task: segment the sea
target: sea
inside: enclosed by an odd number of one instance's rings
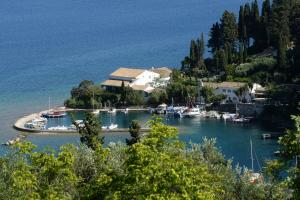
[[[238,15],[239,6],[250,1],[244,0],[232,0],[228,1],[220,0],[147,0],[91,0],[87,1],[79,0],[54,0],[50,1],[36,0],[16,0],[8,1],[0,0],[1,4],[0,9],[0,143],[3,143],[20,133],[11,127],[19,117],[48,108],[48,98],[51,97],[51,106],[58,106],[63,105],[64,100],[70,96],[69,91],[82,80],[93,80],[96,84],[104,81],[111,72],[120,67],[129,67],[148,68],[154,66],[165,66],[179,69],[181,60],[189,53],[190,40],[199,37],[202,31],[207,41],[210,27],[220,19],[224,10],[231,11]],[[184,121],[180,125],[180,139],[186,142],[200,142],[204,136],[216,138],[218,147],[224,152],[227,158],[233,158],[235,163],[250,166],[250,151],[249,141],[252,137],[260,161],[272,158],[272,154],[278,147],[275,141],[263,141],[259,137],[265,130],[255,125],[239,125],[227,124],[217,121]],[[42,148],[50,146],[56,148],[63,144],[70,143],[79,143],[79,136],[47,136],[30,134],[27,139]],[[108,135],[105,142],[124,141],[125,135]],[[143,113],[132,118],[138,119],[145,117]],[[5,148],[1,147],[0,152],[6,152]],[[205,56],[210,56],[208,48]],[[263,0],[259,0],[260,5]]]

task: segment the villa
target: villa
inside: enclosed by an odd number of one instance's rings
[[[228,98],[225,99],[226,102],[238,103],[241,101],[245,101],[243,102],[248,103],[252,101],[252,99],[251,90],[248,88],[246,83],[240,82],[219,82],[221,83],[213,82],[203,82],[202,85],[203,86],[209,87],[214,89],[214,94],[217,95],[223,94],[224,95]],[[242,96],[238,96],[236,92],[242,87],[246,87],[246,89],[243,93]]]
[[[109,79],[102,83],[102,88],[108,91],[115,92],[121,89],[122,83],[124,83],[125,87],[129,87],[136,91],[143,92],[144,96],[148,97],[151,92],[156,88],[163,87],[167,85],[170,79],[171,70],[165,67],[160,68],[152,68],[149,70],[145,69],[127,68],[120,68],[115,71],[109,75]]]

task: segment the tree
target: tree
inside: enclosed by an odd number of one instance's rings
[[[250,32],[252,37],[253,37],[255,43],[254,44],[256,47],[256,49],[259,44],[259,42],[261,36],[260,23],[260,17],[258,4],[257,0],[255,0],[251,5],[251,29],[250,27],[251,32]],[[258,44],[256,44],[257,42]]]
[[[125,86],[124,81],[122,81],[120,92],[120,101],[122,104],[123,105],[124,105],[127,97],[127,92]]]
[[[101,125],[99,121],[96,116],[92,113],[90,112],[86,112],[85,115],[84,125],[82,126],[74,121],[73,122],[77,129],[79,134],[81,135],[80,140],[81,142],[89,147],[94,150],[98,149],[104,142],[104,136],[100,136],[101,132]]]
[[[202,62],[204,61],[205,45],[204,35],[205,34],[201,33],[201,37],[197,39],[198,56],[198,61],[202,61]]]
[[[285,70],[287,67],[287,57],[286,53],[287,49],[287,43],[285,38],[286,37],[281,34],[279,35],[278,46],[278,52],[277,59],[279,68]]]
[[[262,41],[264,41],[263,47],[268,47],[270,44],[271,40],[270,35],[271,35],[270,30],[271,12],[271,5],[270,0],[266,0],[263,2],[262,9],[261,20],[261,24],[262,34],[261,32]]]
[[[211,48],[211,52],[214,53],[221,48],[222,42],[222,35],[220,26],[218,22],[216,22],[212,27],[210,31],[210,39],[208,41],[208,47]]]
[[[232,55],[235,51],[236,43],[236,41],[238,37],[238,28],[236,23],[236,19],[234,13],[231,13],[227,11],[225,11],[221,19],[221,25],[222,39],[224,43],[224,48],[225,50],[228,54],[228,63],[231,63],[232,59]]]
[[[196,40],[192,40],[191,42],[190,51],[190,67],[193,68],[195,67],[197,62],[198,56],[198,52],[197,45],[195,41]]]
[[[246,29],[245,31],[247,40],[246,45],[247,48],[249,48],[250,44],[250,35],[251,19],[251,9],[249,3],[246,3],[244,7],[244,17],[245,29]]]
[[[141,134],[140,131],[141,127],[138,121],[134,120],[132,121],[131,122],[131,123],[129,127],[129,132],[131,137],[130,139],[126,139],[126,144],[130,146],[131,145],[135,144],[139,142],[141,138]]]

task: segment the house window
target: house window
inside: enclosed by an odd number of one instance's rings
[[[228,89],[227,92],[230,93],[231,93],[231,90]]]
[[[226,89],[221,90],[225,93],[226,93]]]

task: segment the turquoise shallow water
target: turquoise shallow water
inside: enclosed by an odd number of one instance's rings
[[[207,37],[210,26],[219,19],[225,8],[237,13],[240,4],[247,2],[246,0],[232,0],[228,1],[218,0],[188,0],[184,1],[176,0],[153,0],[149,1],[141,0],[131,0],[127,1],[115,0],[89,1],[75,0],[57,0],[49,1],[31,0],[25,1],[19,0],[7,1],[1,0],[0,14],[0,143],[4,142],[18,133],[11,127],[17,118],[27,114],[48,108],[48,96],[51,96],[53,105],[61,105],[64,99],[68,97],[70,89],[84,79],[91,79],[98,83],[104,80],[112,71],[120,66],[167,66],[178,67],[182,59],[189,51],[190,39],[196,37],[203,31]],[[249,130],[249,134],[259,134],[260,130],[256,127],[245,128],[225,126],[216,122],[199,122],[191,124],[187,121],[181,125],[185,132],[181,137],[188,141],[192,140],[198,143],[204,134],[218,138],[218,143],[226,154],[230,157],[234,154],[237,160],[248,155],[244,150],[250,138],[244,132]],[[41,146],[57,146],[64,143],[78,141],[78,137],[37,136],[31,135],[28,139]],[[270,155],[275,142],[255,141],[261,150],[262,154]],[[125,136],[115,136],[106,138],[116,140]],[[203,130],[201,135],[197,134],[199,130]]]

